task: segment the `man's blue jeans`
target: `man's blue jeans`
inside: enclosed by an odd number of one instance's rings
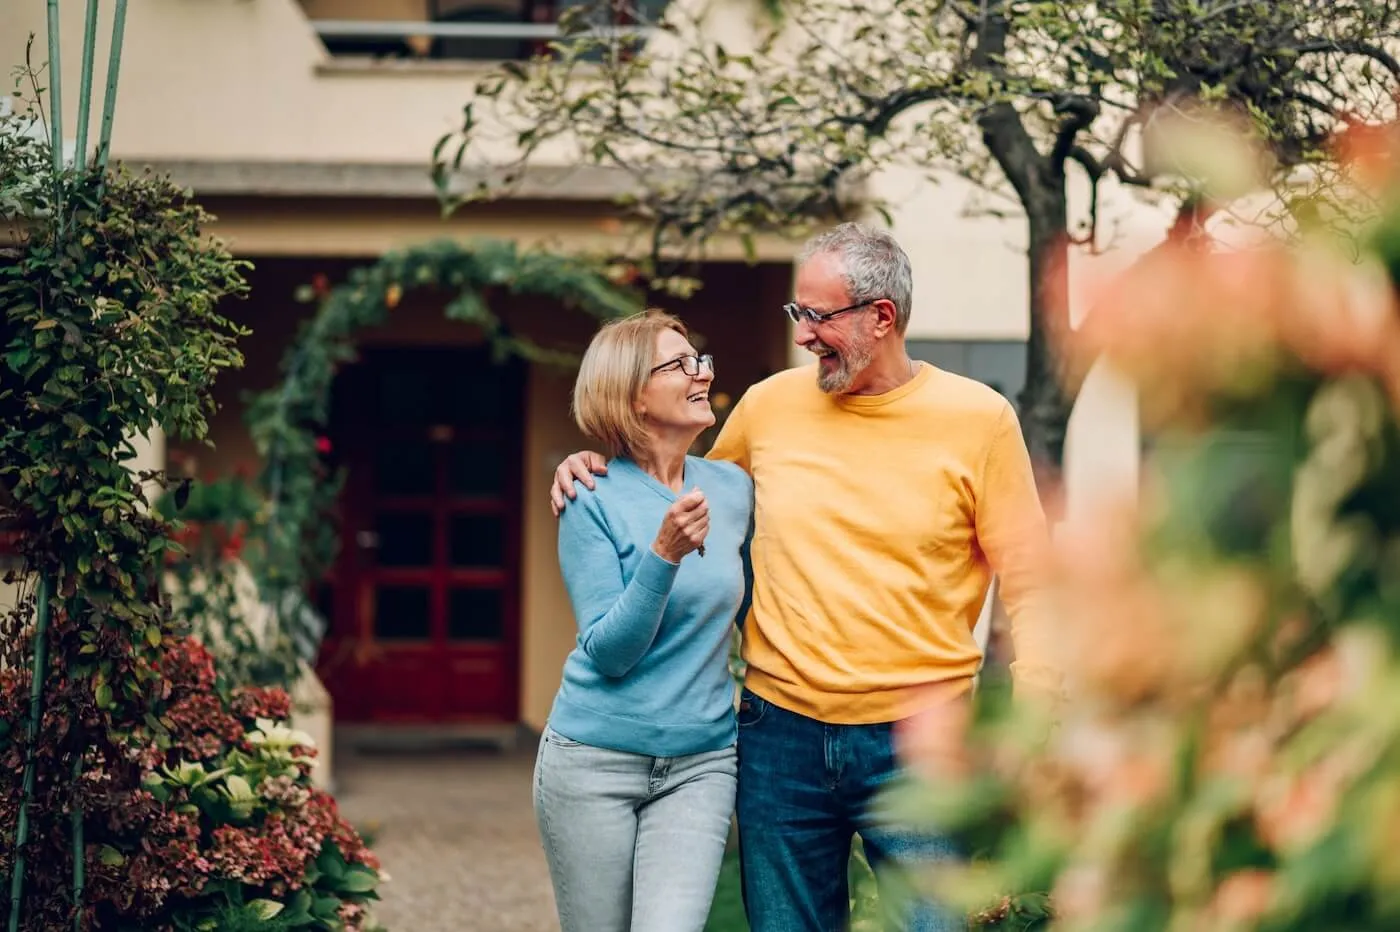
[[[876,877],[891,865],[915,865],[957,856],[952,841],[883,824],[872,810],[878,793],[902,775],[895,757],[892,724],[829,725],[784,709],[744,689],[740,701],[738,750],[739,764],[737,811],[745,909],[753,932],[841,932],[849,922],[848,864],[854,834],[859,833]],[[907,911],[901,927],[911,932],[957,932],[966,928],[966,917],[929,903],[919,903]]]

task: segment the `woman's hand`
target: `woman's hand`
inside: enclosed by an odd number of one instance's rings
[[[709,527],[709,514],[708,505],[703,492],[697,488],[676,501],[668,510],[652,548],[657,555],[671,563],[678,563],[687,554],[703,546]]]

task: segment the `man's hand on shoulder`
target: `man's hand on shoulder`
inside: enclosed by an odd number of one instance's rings
[[[575,500],[577,493],[574,486],[575,481],[580,482],[592,491],[596,487],[593,475],[607,475],[607,459],[600,454],[592,451],[580,451],[569,456],[557,467],[550,493],[552,512],[557,519],[569,501]]]

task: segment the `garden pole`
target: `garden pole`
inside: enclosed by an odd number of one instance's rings
[[[85,867],[84,814],[80,801],[77,801],[77,786],[82,774],[83,756],[83,749],[79,748],[73,764],[72,778],[75,797],[71,815],[73,856],[73,890],[74,928],[75,932],[82,932],[83,924],[83,895],[85,884]]]
[[[85,171],[89,165],[87,147],[91,113],[91,103],[99,0],[87,0],[85,21],[77,121],[75,163]],[[72,780],[74,799],[70,813],[73,857],[72,898],[75,932],[81,932],[83,921],[83,895],[85,884],[85,861],[84,814],[77,788],[82,774],[83,750],[79,747],[73,763]],[[118,40],[114,37],[114,52]]]
[[[47,668],[47,635],[49,624],[49,578],[41,576],[38,583],[33,665],[30,694],[29,723],[21,799],[17,823],[13,874],[11,880],[11,904],[8,932],[18,932],[22,903],[24,874],[26,869],[25,850],[29,833],[29,804],[34,793],[35,773],[35,751],[42,720],[43,689]]]
[[[87,166],[87,146],[90,117],[98,8],[98,0],[87,0],[83,48],[76,136],[75,164],[84,170]]]
[[[42,724],[43,692],[47,669],[47,643],[49,620],[49,579],[41,574],[37,586],[36,613],[26,754],[16,831],[13,873],[11,879],[11,906],[8,925],[9,932],[18,932],[23,900],[23,886],[26,863],[25,849],[29,834],[29,807],[34,794],[35,774],[35,750]],[[62,235],[62,191],[63,153],[60,40],[61,31],[58,0],[47,0],[47,19],[51,110],[50,119],[50,139],[55,191],[55,214],[58,219],[58,234]]]
[[[119,76],[127,6],[127,0],[116,0],[108,70],[106,77],[106,89],[97,158],[97,167],[99,171],[105,169],[108,161],[111,135]]]
[[[60,35],[61,30],[58,0],[47,0],[48,61],[50,106],[50,134],[51,156],[54,173],[54,214],[58,221],[58,229],[62,230],[62,208],[63,136],[62,127],[63,115],[61,88]]]

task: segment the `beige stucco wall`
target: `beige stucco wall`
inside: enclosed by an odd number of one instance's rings
[[[389,80],[354,74],[330,76],[317,73],[328,57],[296,0],[143,0],[129,5],[113,142],[115,157],[245,160],[276,159],[296,161],[341,160],[424,163],[437,135],[453,127],[471,85],[460,72],[401,72]],[[0,60],[20,63],[27,34],[39,33],[38,54],[44,60],[44,3],[10,2],[0,12]],[[73,127],[83,22],[83,3],[63,3],[62,9],[65,126]],[[104,80],[112,4],[102,4],[98,80]]]
[[[13,610],[17,603],[20,592],[20,588],[18,584],[11,584],[4,582],[3,577],[0,577],[0,616],[6,615]]]

